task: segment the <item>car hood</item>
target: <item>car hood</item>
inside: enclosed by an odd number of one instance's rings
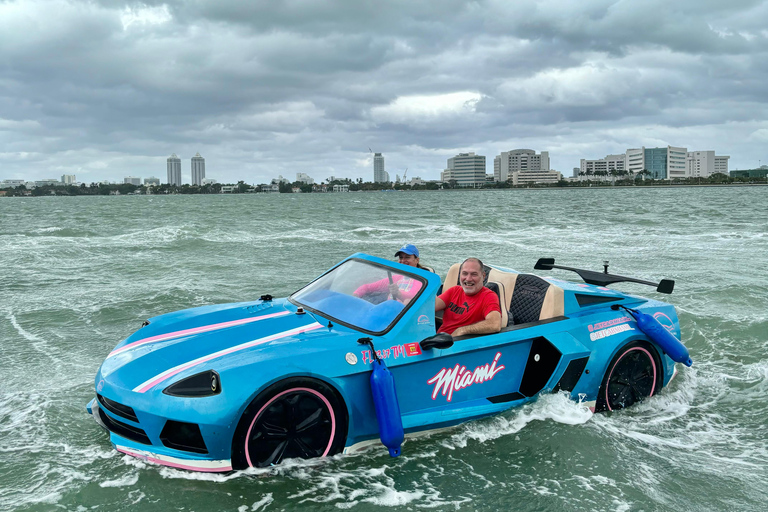
[[[310,314],[297,314],[286,306],[285,300],[267,303],[244,303],[196,308],[150,319],[150,323],[119,344],[107,357],[101,367],[96,379],[97,390],[105,384],[140,393],[144,393],[156,388],[163,388],[179,378],[206,370],[229,366],[233,360],[253,356],[254,352],[262,352],[266,349],[316,337],[324,331],[323,326]]]

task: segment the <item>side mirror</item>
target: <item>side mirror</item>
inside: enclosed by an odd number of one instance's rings
[[[426,338],[420,342],[420,345],[423,350],[427,350],[435,348],[440,349],[446,349],[451,347],[454,343],[453,337],[449,334],[445,333],[439,333],[435,335],[427,338]]]

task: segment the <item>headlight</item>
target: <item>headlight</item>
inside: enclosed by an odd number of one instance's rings
[[[210,370],[188,377],[164,389],[163,393],[171,396],[188,397],[201,397],[217,395],[221,392],[221,383],[219,374],[213,370]]]

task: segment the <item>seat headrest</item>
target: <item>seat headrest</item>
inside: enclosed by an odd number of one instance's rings
[[[510,302],[510,310],[513,315],[515,324],[526,323],[563,315],[563,289],[558,287],[537,276],[528,274],[519,274],[517,278]]]

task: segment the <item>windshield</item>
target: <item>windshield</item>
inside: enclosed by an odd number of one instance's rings
[[[406,274],[362,260],[349,260],[292,295],[290,301],[354,328],[373,333],[381,333],[389,329],[401,314],[419,294],[426,284],[424,279],[411,274]]]

